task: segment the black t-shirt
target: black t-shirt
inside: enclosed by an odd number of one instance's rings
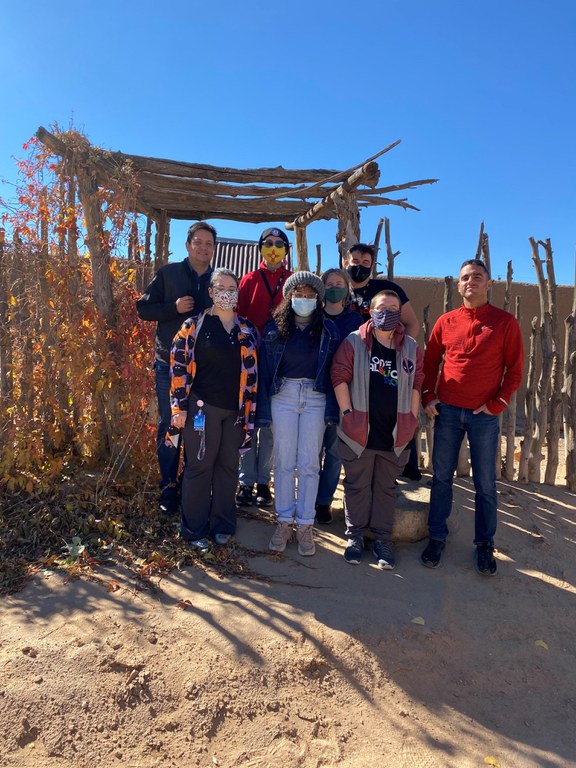
[[[218,316],[207,314],[197,335],[194,351],[196,371],[193,383],[193,391],[196,396],[213,406],[229,410],[237,410],[239,406],[239,387],[241,364],[241,356],[237,324],[229,334],[222,324]]]
[[[398,383],[398,375],[396,367],[396,351],[383,346],[373,337],[370,359],[369,408],[369,421],[370,429],[367,447],[374,450],[393,451],[393,430],[397,421]]]
[[[350,306],[360,312],[366,321],[370,316],[370,303],[374,296],[384,290],[392,290],[396,292],[400,298],[401,306],[409,301],[408,297],[402,288],[397,284],[387,279],[381,278],[373,278],[363,288],[353,288],[350,300]]]
[[[288,339],[278,368],[278,376],[288,378],[302,378],[315,379],[317,373],[320,338],[312,335],[309,324],[302,331],[297,325]]]

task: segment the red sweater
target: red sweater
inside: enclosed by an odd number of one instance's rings
[[[273,272],[267,269],[266,263],[263,259],[259,268],[243,276],[239,285],[239,294],[237,310],[239,315],[251,321],[262,335],[264,325],[271,319],[271,311],[278,306],[283,298],[282,288],[286,280],[292,273],[283,265]]]
[[[509,403],[511,395],[518,389],[522,379],[524,360],[522,336],[518,323],[513,315],[488,303],[473,310],[462,306],[441,316],[436,323],[429,340],[424,359],[424,379],[422,395],[423,407],[436,398],[445,403],[459,407],[474,410],[485,403],[492,414],[500,414]],[[442,358],[444,363],[438,376]]]

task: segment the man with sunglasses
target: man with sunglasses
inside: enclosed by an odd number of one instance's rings
[[[188,317],[201,312],[213,304],[208,290],[212,273],[211,261],[213,257],[217,235],[214,227],[207,222],[201,220],[189,228],[186,241],[187,257],[180,262],[168,264],[160,268],[136,304],[138,314],[141,319],[156,322],[154,373],[159,416],[157,438],[157,449],[160,472],[160,510],[167,515],[175,514],[178,510],[178,491],[177,476],[179,461],[179,451],[165,445],[164,439],[171,422],[170,389],[170,353],[174,337]]]
[[[257,269],[247,274],[241,279],[239,287],[238,314],[253,322],[261,336],[264,327],[271,318],[272,312],[280,303],[283,297],[282,289],[287,278],[293,273],[286,266],[290,244],[286,233],[277,227],[267,228],[261,235],[258,246],[262,260]],[[273,502],[269,486],[272,464],[273,442],[270,426],[258,430],[252,441],[252,448],[242,456],[239,475],[240,485],[236,499],[239,506],[249,506],[255,502],[258,506],[270,507]],[[254,485],[256,485],[256,496],[254,496]]]

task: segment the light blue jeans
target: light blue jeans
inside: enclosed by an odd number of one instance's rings
[[[313,379],[284,379],[280,391],[271,398],[272,427],[275,451],[274,480],[274,494],[278,522],[291,522],[295,519],[298,525],[312,525],[315,518],[315,504],[319,481],[319,458],[324,436],[326,395],[313,390]],[[298,475],[298,484],[296,489],[295,469]]]
[[[255,484],[260,484],[269,485],[270,481],[273,461],[273,438],[271,429],[268,427],[262,427],[254,430],[250,449],[241,456],[240,463],[239,480],[242,485],[252,486]]]

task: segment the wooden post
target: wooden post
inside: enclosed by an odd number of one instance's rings
[[[309,265],[307,245],[306,226],[294,225],[296,252],[297,266],[297,270],[309,270]]]
[[[316,274],[320,275],[322,274],[321,263],[322,263],[321,244],[317,244],[316,247]]]
[[[452,300],[453,280],[453,276],[446,276],[444,279],[445,286],[444,289],[444,301],[443,299],[444,313],[452,310]]]
[[[379,247],[382,229],[384,224],[384,219],[380,217],[379,223],[378,223],[374,240],[374,258],[372,268],[372,277],[375,277],[378,271],[378,257],[380,248]]]
[[[564,372],[564,379],[562,392],[564,411],[564,428],[566,463],[566,484],[570,491],[576,491],[576,372],[576,278],[575,280],[572,311],[565,321],[566,332],[565,337]]]
[[[393,252],[391,245],[390,230],[390,221],[388,217],[385,217],[385,237],[387,257],[387,278],[392,281],[394,277],[394,263],[395,259],[401,251]]]
[[[94,292],[94,301],[99,312],[110,326],[114,326],[116,322],[113,292],[113,280],[110,268],[111,264],[110,253],[107,241],[107,236],[104,230],[102,212],[98,194],[98,183],[96,178],[90,174],[89,170],[80,163],[77,163],[76,171],[77,175],[79,196],[85,216],[87,233],[86,242],[89,248]]]
[[[156,221],[155,259],[154,260],[154,271],[156,272],[166,263],[165,258],[165,242],[168,218],[165,210],[160,210],[158,219]]]
[[[143,284],[142,289],[144,289],[152,279],[151,245],[152,218],[148,214],[146,221],[144,252],[143,263]]]
[[[541,465],[544,457],[542,450],[548,425],[549,405],[549,398],[554,354],[552,338],[552,320],[550,312],[547,280],[544,276],[542,264],[539,254],[539,244],[533,238],[529,238],[532,249],[532,257],[537,274],[540,300],[540,315],[539,336],[541,355],[541,369],[536,391],[534,430],[531,455],[529,461],[529,480],[540,484],[541,478]]]
[[[5,240],[4,231],[0,229],[0,406],[3,412],[13,405],[13,370],[12,345],[10,333],[9,308],[9,280],[8,253]]]
[[[515,441],[517,417],[517,391],[511,397],[507,412],[506,435],[506,448],[504,468],[504,477],[508,480],[514,480],[515,452]],[[520,296],[516,296],[515,311],[515,316],[519,324],[521,315],[520,309],[521,305]],[[511,269],[511,262],[509,262],[510,267]]]
[[[559,461],[559,445],[562,422],[562,410],[563,358],[559,331],[555,273],[553,259],[553,253],[550,239],[538,242],[545,250],[547,297],[547,301],[550,318],[550,327],[552,350],[552,369],[551,373],[548,418],[548,427],[546,435],[547,457],[545,470],[544,483],[550,485],[555,485]]]
[[[523,483],[527,483],[529,479],[529,462],[532,451],[535,417],[535,396],[536,382],[538,369],[536,355],[536,338],[538,319],[536,316],[532,319],[531,326],[531,332],[529,348],[528,364],[527,385],[525,395],[525,422],[523,438],[521,444],[521,448],[518,475],[518,482]]]
[[[360,216],[358,206],[354,192],[350,192],[343,190],[340,195],[334,196],[334,206],[337,212],[338,218],[338,225],[336,239],[339,251],[339,261],[342,262],[351,247],[360,241]]]

